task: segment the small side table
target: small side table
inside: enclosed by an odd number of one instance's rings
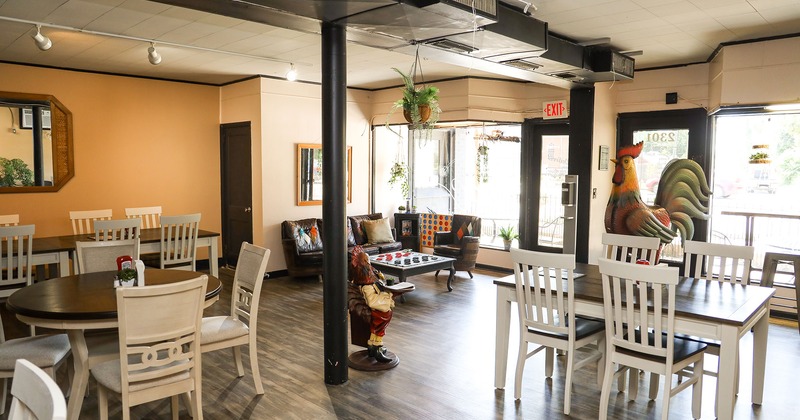
[[[766,252],[764,260],[761,286],[768,287],[773,287],[775,275],[778,263],[789,263],[793,264],[795,277],[795,287],[797,311],[798,323],[798,328],[800,331],[800,284],[797,283],[800,282],[800,254],[779,253],[773,252]]]
[[[409,249],[415,252],[420,252],[420,213],[394,213],[395,229],[397,236],[397,240],[401,242],[404,249]]]

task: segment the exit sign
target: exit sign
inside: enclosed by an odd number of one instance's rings
[[[559,101],[543,102],[543,119],[550,119],[565,118],[568,112],[567,103],[565,100]]]

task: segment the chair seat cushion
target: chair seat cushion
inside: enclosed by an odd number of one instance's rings
[[[120,363],[119,359],[102,363],[94,367],[91,371],[97,382],[106,388],[116,393],[121,393],[121,384]],[[185,380],[190,379],[190,374],[188,369],[171,375],[147,381],[142,381],[129,384],[129,391],[133,392],[144,389],[171,384]],[[178,360],[166,366],[171,366],[181,364],[188,364],[187,360]],[[141,373],[154,370],[157,368],[148,368],[136,372]],[[134,362],[132,357],[129,362]],[[165,367],[160,367],[156,369],[162,369]]]
[[[9,340],[0,344],[0,370],[5,371],[14,371],[16,359],[26,359],[38,367],[43,368],[52,367],[69,353],[70,347],[68,339],[66,334],[55,334],[53,335],[47,335],[21,338]]]
[[[309,252],[303,252],[296,256],[297,263],[301,265],[317,265],[322,264],[323,258],[323,251],[311,251]]]
[[[462,249],[460,245],[439,245],[434,247],[433,255],[435,255],[456,258],[461,255]]]
[[[599,321],[580,317],[576,317],[575,334],[576,340],[579,340],[601,331],[605,330],[605,325],[604,321]],[[541,335],[549,336],[566,340],[568,339],[568,334],[557,334],[547,331],[540,330],[533,328],[529,328],[528,330],[533,333]],[[568,318],[565,324],[569,325]]]
[[[224,341],[248,335],[250,330],[247,325],[240,320],[229,316],[217,316],[213,317],[205,317],[202,319],[201,332],[201,346],[217,342]]]
[[[676,363],[682,361],[699,353],[705,351],[707,345],[698,341],[682,339],[683,338],[674,337],[673,362]],[[619,352],[653,360],[663,362],[664,358],[652,356],[646,356],[638,352],[622,348],[618,348]],[[651,332],[648,333],[648,339],[651,346],[654,342],[654,334]],[[667,336],[663,333],[661,337],[663,347],[666,347],[667,343]],[[640,342],[640,331],[636,329],[636,340]]]

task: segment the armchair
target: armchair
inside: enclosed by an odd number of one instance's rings
[[[452,221],[450,232],[441,231],[434,234],[434,244],[433,255],[455,258],[454,267],[455,271],[467,271],[470,277],[473,278],[471,271],[474,269],[479,249],[481,226],[481,218],[474,216],[454,214]],[[438,277],[438,270],[436,274]]]

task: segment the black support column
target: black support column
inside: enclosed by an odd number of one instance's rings
[[[346,222],[346,184],[345,180],[346,158],[345,124],[346,120],[346,32],[344,27],[335,23],[322,22],[322,135],[323,157],[323,246],[325,250],[323,259],[324,375],[326,384],[340,384],[348,381],[347,310],[347,261]]]
[[[590,207],[593,203],[591,199],[591,187],[594,113],[594,101],[595,87],[571,89],[570,94],[569,164],[568,173],[578,175],[578,201],[576,251],[576,261],[586,263],[588,262],[589,234],[589,225]]]

